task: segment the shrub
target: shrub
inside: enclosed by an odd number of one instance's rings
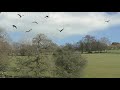
[[[86,64],[86,60],[79,54],[76,54],[76,53],[69,50],[66,50],[66,51],[63,49],[58,49],[54,54],[55,59],[56,71],[56,77],[65,78],[80,78],[83,68]]]

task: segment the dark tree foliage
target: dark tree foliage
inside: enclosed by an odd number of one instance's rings
[[[54,54],[55,59],[56,71],[56,75],[57,77],[66,78],[80,78],[81,77],[82,71],[85,65],[86,65],[86,61],[80,54],[76,54],[76,53],[68,49],[69,50],[63,49],[58,49]]]

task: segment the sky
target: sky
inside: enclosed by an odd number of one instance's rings
[[[56,44],[62,45],[66,43],[72,43],[76,42],[80,40],[86,35],[92,35],[96,37],[97,38],[106,37],[112,42],[120,42],[120,12],[2,12],[0,15],[0,28],[3,28],[9,35],[12,40],[18,42],[24,38],[25,37],[29,40],[30,40],[36,35],[40,33],[41,33],[45,34],[48,38],[53,40],[53,42],[58,43]],[[17,14],[25,15],[21,18],[17,15]],[[29,30],[32,29],[32,31],[28,33],[24,32],[28,30]],[[17,27],[17,29],[13,28],[12,25],[16,25]],[[58,31],[61,29],[63,28],[65,29],[61,32]],[[37,23],[39,24],[31,23],[35,21],[39,22]],[[106,20],[110,20],[110,22],[105,22]],[[45,16],[49,16],[49,18],[45,18]]]

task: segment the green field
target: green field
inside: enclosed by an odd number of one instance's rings
[[[120,78],[120,54],[116,54],[112,53],[112,54],[103,53],[101,54],[83,54],[83,56],[85,56],[88,61],[88,63],[84,70],[84,74],[83,77],[86,78]]]

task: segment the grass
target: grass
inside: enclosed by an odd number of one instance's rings
[[[120,50],[109,50],[108,53],[116,54],[120,54]]]
[[[103,53],[101,54],[83,54],[84,58],[85,56],[88,61],[88,63],[85,69],[84,68],[84,73],[83,78],[120,78],[120,54]]]

